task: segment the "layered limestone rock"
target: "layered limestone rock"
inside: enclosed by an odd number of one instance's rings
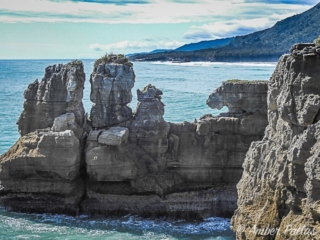
[[[253,81],[233,80],[229,80],[222,83],[222,86],[218,87],[209,97],[207,101],[207,105],[212,108],[220,109],[225,106],[228,107],[230,113],[246,113],[265,112],[267,108],[267,101],[266,96],[268,88],[267,87],[266,81]]]
[[[40,130],[21,137],[15,145],[6,153],[0,156],[0,202],[5,206],[11,209],[26,212],[37,212],[41,213],[45,212],[58,213],[78,214],[78,206],[84,191],[84,183],[79,179],[80,167],[80,146],[79,141],[72,131],[68,130],[61,132],[44,131]]]
[[[148,153],[157,155],[158,154],[163,154],[167,151],[168,147],[168,136],[170,125],[165,121],[163,117],[164,113],[164,105],[161,100],[162,91],[151,85],[147,85],[142,91],[138,90],[137,89],[138,101],[136,112],[133,120],[130,126],[130,141],[135,143],[147,151]]]
[[[47,67],[43,79],[40,83],[36,81],[28,86],[28,88],[24,93],[25,98],[24,109],[18,122],[20,132],[22,136],[8,152],[0,156],[0,202],[11,209],[26,212],[38,212],[65,213],[75,215],[79,213],[79,204],[84,192],[84,181],[79,177],[82,173],[83,163],[82,155],[84,112],[82,101],[85,77],[82,62],[74,61],[67,64],[60,64]]]
[[[138,92],[138,104],[134,116],[127,104],[132,100],[131,90],[134,83],[134,75],[132,64],[119,55],[108,55],[96,61],[91,80],[91,99],[94,103],[88,122],[80,110],[83,103],[75,103],[82,98],[78,82],[82,65],[68,64],[49,67],[43,82],[31,84],[25,93],[27,106],[32,105],[34,112],[26,107],[19,122],[23,135],[13,148],[0,157],[0,203],[15,210],[31,212],[52,212],[74,214],[80,213],[106,216],[110,215],[135,214],[154,217],[165,216],[176,218],[200,219],[211,216],[230,217],[236,208],[236,185],[242,173],[242,165],[245,155],[252,141],[261,140],[267,121],[265,103],[267,85],[262,82],[228,82],[218,89],[218,99],[232,110],[219,116],[206,115],[193,123],[169,123],[164,120],[164,105],[161,99],[162,91],[151,85]],[[77,99],[70,102],[62,100],[65,92],[67,99]],[[69,75],[75,77],[73,82],[68,83]],[[55,110],[44,112],[49,105]],[[63,90],[63,86],[71,85],[68,91]],[[39,121],[30,121],[37,116],[41,116]],[[235,96],[244,99],[237,103]],[[40,130],[24,134],[35,129]],[[256,104],[261,104],[259,109]]]
[[[298,44],[292,47],[291,54],[282,56],[269,82],[268,99],[268,114],[269,124],[266,129],[265,135],[262,141],[252,143],[243,165],[244,173],[237,187],[239,196],[238,201],[238,208],[233,218],[232,224],[238,239],[319,239],[320,223],[320,200],[319,155],[320,143],[320,113],[320,50],[313,44]]]
[[[19,127],[19,131],[22,136],[37,129],[43,129],[52,126],[54,119],[59,116],[68,112],[72,112],[75,116],[75,120],[78,125],[82,126],[84,119],[84,110],[82,101],[85,77],[82,61],[76,60],[66,64],[59,64],[47,67],[45,70],[45,74],[41,82],[36,81],[28,86],[27,90],[24,93],[25,102],[24,103],[24,109],[17,123]]]
[[[230,217],[236,208],[237,195],[235,186],[242,174],[242,164],[246,153],[252,141],[261,140],[267,121],[266,114],[266,109],[252,113],[228,113],[229,117],[215,116],[206,115],[199,122],[191,123],[185,122],[181,124],[168,123],[163,119],[164,111],[164,105],[161,101],[162,91],[151,85],[147,85],[142,91],[138,90],[138,103],[136,113],[133,120],[127,124],[130,131],[129,142],[111,146],[99,141],[103,133],[110,130],[101,130],[91,131],[88,138],[86,152],[87,171],[90,178],[81,208],[87,214],[95,215],[122,214],[137,214],[145,216],[164,216],[191,218],[201,218],[211,216],[217,216]],[[266,97],[266,81],[260,93]],[[259,82],[259,86],[264,84]]]
[[[90,100],[94,103],[92,107],[90,117],[91,115],[92,126],[95,128],[102,128],[112,126],[129,120],[132,116],[132,109],[126,105],[131,102],[132,98],[131,90],[134,86],[135,76],[131,63],[126,58],[122,58],[118,55],[108,55],[96,61],[95,66],[90,78],[91,90]]]

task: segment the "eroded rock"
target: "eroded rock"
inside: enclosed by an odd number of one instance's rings
[[[128,62],[119,62],[117,59],[111,60],[105,62],[97,60],[94,70],[90,77],[91,89],[90,100],[94,103],[91,110],[91,114],[92,126],[95,128],[100,128],[112,126],[126,121],[132,118],[132,109],[126,105],[131,102],[132,98],[131,90],[134,86],[135,76],[132,66],[132,63]]]
[[[55,118],[69,112],[74,114],[76,123],[80,126],[82,126],[84,119],[84,110],[82,101],[85,77],[82,61],[76,60],[66,64],[59,64],[47,67],[45,70],[45,74],[41,82],[36,81],[28,86],[27,90],[24,93],[25,100],[24,105],[24,109],[17,123],[19,127],[19,131],[22,136],[37,129],[43,129],[48,127],[52,127]]]
[[[238,239],[318,239],[318,235],[310,235],[314,230],[319,231],[319,213],[320,179],[318,175],[319,161],[319,139],[320,127],[319,123],[320,71],[320,56],[314,44],[300,44],[292,47],[291,54],[282,56],[269,82],[268,97],[268,114],[269,124],[266,129],[265,135],[262,141],[254,142],[247,153],[243,166],[244,172],[238,186],[238,207],[233,218],[232,224]],[[267,234],[263,235],[256,231],[252,231],[256,226],[260,229],[279,229],[273,234]],[[285,231],[289,228],[298,229],[303,227],[306,231],[296,234],[292,231]]]
[[[224,106],[228,107],[230,113],[251,113],[265,111],[267,108],[267,101],[266,97],[268,88],[267,85],[267,81],[252,81],[232,80],[228,80],[230,81],[223,82],[221,86],[216,89],[209,97],[207,101],[207,105],[212,108],[222,109]]]
[[[110,129],[102,131],[102,132],[99,136],[98,141],[101,145],[102,144],[113,146],[119,146],[123,144],[127,143],[129,134],[129,132],[128,128],[122,127],[111,127]]]
[[[0,178],[1,184],[0,189],[1,195],[0,202],[10,209],[27,212],[37,212],[68,213],[74,215],[78,213],[78,208],[80,200],[84,192],[84,183],[79,179],[81,158],[80,157],[80,146],[79,141],[72,131],[68,130],[61,132],[53,132],[48,130],[30,133],[20,138],[18,142],[6,153],[0,156],[0,167],[1,165]]]

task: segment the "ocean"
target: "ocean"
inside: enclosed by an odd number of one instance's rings
[[[163,239],[235,239],[234,233],[230,229],[230,219],[216,218],[209,218],[201,222],[189,222],[180,220],[176,221],[161,219],[144,219],[137,216],[127,216],[119,218],[109,218],[97,219],[84,216],[73,217],[61,215],[41,214],[26,214],[10,212],[0,207],[0,239],[142,239],[152,240]],[[134,110],[137,104],[136,93],[137,89],[141,89],[150,83],[154,85],[163,92],[162,100],[165,105],[165,121],[173,122],[193,121],[208,113],[215,115],[228,109],[215,110],[210,108],[205,104],[210,93],[228,79],[261,80],[268,80],[275,68],[276,63],[231,63],[197,62],[181,63],[159,62],[134,62],[134,69],[136,77],[132,100],[130,107]],[[58,60],[0,60],[0,130],[1,134],[0,143],[0,154],[4,153],[18,140],[19,135],[16,123],[23,108],[23,93],[27,86],[36,79],[42,80],[45,67],[59,63],[67,63],[69,60]],[[90,94],[90,85],[89,80],[94,60],[83,60],[85,68],[86,78],[84,97],[84,105],[87,112],[91,109]]]

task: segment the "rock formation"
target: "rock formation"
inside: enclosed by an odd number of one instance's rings
[[[166,216],[190,218],[195,218],[211,216],[231,216],[236,207],[237,194],[235,186],[241,177],[243,160],[251,142],[261,139],[264,129],[267,124],[266,109],[253,110],[248,113],[243,113],[242,109],[238,112],[228,113],[229,117],[221,117],[204,116],[198,123],[191,123],[185,122],[181,124],[168,123],[163,119],[164,105],[161,101],[162,92],[154,86],[148,85],[142,91],[138,90],[138,102],[136,112],[133,119],[125,124],[129,131],[129,142],[124,141],[117,145],[107,144],[100,140],[101,136],[110,136],[109,130],[98,130],[90,132],[85,150],[87,167],[87,173],[90,179],[87,185],[86,195],[81,207],[84,213],[93,215],[126,214],[130,213],[146,216]],[[251,82],[251,85],[260,91],[256,96],[266,99],[267,89],[267,82]],[[230,82],[223,85],[230,89]],[[251,101],[257,101],[256,98],[251,97]],[[121,127],[122,131],[126,131],[126,127]],[[245,80],[242,84],[248,84]]]
[[[24,135],[18,141],[9,151],[0,157],[1,166],[0,177],[0,191],[1,193],[0,200],[2,204],[10,209],[27,212],[40,212],[65,213],[74,215],[78,213],[78,209],[79,203],[84,192],[84,186],[83,181],[79,179],[80,172],[81,154],[79,141],[71,130],[60,132],[44,131],[40,130],[35,132]]]
[[[200,218],[212,216],[230,217],[235,209],[237,200],[236,185],[242,174],[242,164],[246,153],[252,141],[261,140],[267,121],[265,103],[267,88],[266,82],[226,82],[217,90],[220,100],[233,111],[215,117],[208,115],[204,116],[197,122],[169,123],[164,120],[164,105],[161,100],[162,91],[151,85],[146,86],[142,91],[138,90],[138,104],[134,115],[127,105],[131,100],[131,91],[134,81],[134,74],[131,63],[120,56],[110,55],[96,61],[91,80],[91,98],[94,103],[89,119],[79,119],[75,108],[69,108],[69,103],[65,104],[66,108],[55,117],[49,112],[51,120],[46,119],[46,126],[39,122],[24,124],[32,127],[24,128],[24,136],[5,154],[0,157],[1,179],[0,200],[2,204],[15,210],[33,212],[46,212],[75,214],[80,213],[105,216],[113,214],[138,214],[144,216],[167,216],[177,218]],[[46,86],[46,95],[53,99],[58,99],[62,93],[53,87],[61,83],[63,69],[70,64],[59,67],[58,74],[52,76],[49,83],[44,77],[44,83],[30,85],[25,94],[28,103],[29,96],[35,96],[35,89],[43,89],[42,85]],[[66,67],[63,76],[68,76],[73,72],[73,68]],[[246,98],[240,105],[231,95]],[[60,110],[60,101],[57,106],[52,101],[51,106]],[[30,116],[29,108],[25,108],[24,115]],[[213,93],[208,101],[213,106]],[[42,111],[39,116],[48,116]],[[50,67],[46,69],[58,69],[57,67]],[[19,125],[24,127],[22,119]],[[261,104],[260,108],[256,107],[257,103]],[[46,208],[48,202],[53,203]],[[32,129],[38,130],[28,133]]]
[[[135,77],[132,66],[132,63],[128,62],[126,58],[119,58],[118,55],[110,55],[109,58],[106,56],[96,61],[94,70],[90,77],[91,91],[90,100],[94,103],[91,110],[91,116],[92,126],[95,128],[102,128],[112,126],[124,122],[132,117],[132,109],[126,105],[131,102],[132,98],[131,90],[134,85]]]
[[[222,86],[218,87],[209,97],[207,101],[207,105],[212,108],[220,109],[225,106],[227,106],[230,113],[249,113],[262,112],[266,115],[267,103],[266,95],[267,91],[267,86],[266,81],[251,81],[233,80],[229,80],[222,83]]]
[[[170,125],[165,121],[163,117],[164,113],[164,105],[161,101],[162,92],[154,86],[148,85],[141,91],[137,89],[138,101],[137,107],[134,119],[130,126],[130,141],[135,143],[144,149],[149,153],[154,154],[163,154],[167,151],[168,147],[168,136]]]
[[[74,113],[76,123],[82,127],[84,120],[84,110],[82,101],[85,77],[82,61],[75,60],[65,65],[61,64],[50,66],[45,69],[45,74],[40,84],[37,79],[34,83],[30,84],[24,94],[25,101],[24,104],[24,109],[18,121],[19,131],[22,136],[37,129],[41,129],[51,127],[55,118],[68,112]]]
[[[253,142],[247,154],[243,165],[244,171],[241,180],[237,186],[239,195],[238,202],[238,207],[233,218],[232,224],[238,239],[319,239],[320,227],[319,221],[320,211],[320,178],[319,174],[320,124],[320,48],[312,44],[297,44],[292,47],[291,54],[282,56],[269,82],[268,99],[268,116],[269,122],[263,140],[257,142]]]

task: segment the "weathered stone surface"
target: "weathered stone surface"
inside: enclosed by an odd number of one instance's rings
[[[154,159],[149,156],[142,149],[138,147],[134,144],[129,144],[118,146],[110,146],[93,141],[88,141],[86,149],[85,154],[87,173],[91,180],[99,182],[100,181],[125,181],[134,179],[147,174],[149,172],[156,172],[158,169]]]
[[[46,129],[39,129],[22,137],[12,149],[0,158],[0,202],[15,210],[31,212],[53,212],[75,214],[81,209],[81,213],[92,215],[129,214],[137,214],[145,216],[168,216],[176,218],[200,218],[214,216],[230,217],[236,207],[237,192],[235,186],[242,174],[242,165],[245,155],[252,141],[260,140],[267,124],[266,110],[252,107],[257,98],[249,98],[244,101],[250,105],[250,110],[241,105],[241,109],[216,116],[207,115],[192,123],[169,123],[164,120],[164,105],[161,100],[162,91],[151,85],[138,92],[138,103],[135,115],[126,111],[127,105],[131,100],[131,91],[134,81],[134,75],[131,64],[123,58],[118,59],[118,55],[110,55],[96,61],[91,80],[92,85],[91,98],[94,103],[90,118],[84,118],[82,126],[77,120],[77,112],[67,110],[52,118],[51,125],[46,119]],[[56,84],[55,79],[64,79],[59,69],[51,78],[46,95],[59,99],[60,92],[55,90],[50,84]],[[34,83],[25,94],[27,100],[35,97],[40,88],[39,83]],[[255,89],[257,96],[266,93],[261,82],[252,82],[250,90]],[[241,84],[248,85],[247,82],[237,82],[237,87],[231,91],[238,97],[245,94]],[[226,98],[223,103],[235,106],[236,101],[232,98]],[[37,123],[33,126],[39,128],[45,126]],[[57,101],[50,105],[56,107]],[[237,89],[243,92],[236,94]],[[50,206],[45,206],[50,201]],[[312,176],[317,177],[315,172]]]
[[[132,117],[132,109],[126,105],[131,102],[132,98],[131,90],[134,86],[135,76],[131,62],[119,63],[115,60],[106,63],[102,62],[96,66],[90,78],[91,90],[90,100],[94,103],[91,110],[91,116],[92,126],[95,128],[101,128],[115,125],[124,122]]]
[[[83,182],[79,179],[80,167],[80,148],[79,141],[72,131],[67,130],[63,132],[42,131],[30,133],[20,138],[18,142],[6,153],[0,156],[0,191],[1,193],[0,202],[6,206],[15,210],[31,212],[43,212],[64,213],[77,214],[78,210],[78,205],[84,190]],[[50,202],[50,206],[46,206]]]
[[[319,114],[320,106],[319,102],[320,94],[320,57],[314,44],[294,45],[291,54],[282,56],[269,82],[268,97],[268,115],[269,123],[262,141],[254,142],[247,153],[243,166],[244,172],[238,186],[238,208],[233,218],[232,224],[238,239],[319,239],[319,210],[320,186],[319,169],[320,121]],[[279,229],[272,234],[268,233],[264,235],[254,230],[255,228],[264,229]],[[289,229],[307,229],[297,234],[293,231],[285,231]],[[315,231],[316,235],[309,234]]]
[[[206,116],[196,123],[190,123],[186,122],[182,124],[171,123],[170,136],[177,139],[178,144],[176,147],[173,139],[170,143],[170,149],[167,155],[167,166],[173,171],[178,172],[185,181],[204,182],[213,182],[226,183],[235,185],[239,181],[243,171],[242,164],[246,153],[249,148],[252,141],[256,141],[262,138],[267,121],[266,116],[262,114],[258,113],[251,115],[243,114],[242,116],[232,117]]]
[[[134,119],[129,126],[130,132],[129,140],[134,143],[135,143],[147,151],[148,153],[157,155],[158,154],[163,154],[167,151],[168,147],[168,138],[167,136],[169,132],[170,126],[163,118],[164,112],[164,105],[161,101],[162,92],[154,86],[148,85],[141,91],[137,90],[138,97],[138,101],[136,112]]]
[[[212,108],[222,109],[226,105],[231,113],[249,113],[265,111],[267,108],[267,81],[250,81],[232,80],[228,80],[230,81],[223,82],[221,86],[216,89],[209,97],[207,101],[207,105]]]
[[[75,116],[75,120],[78,125],[82,126],[84,119],[84,110],[82,101],[85,77],[82,61],[75,60],[75,61],[65,64],[59,64],[47,67],[45,70],[45,74],[41,82],[36,81],[28,86],[27,90],[24,93],[25,100],[24,105],[24,109],[17,123],[19,127],[19,131],[22,136],[37,129],[41,129],[51,127],[55,118],[68,112],[72,112]]]
[[[59,132],[68,130],[72,130],[79,140],[82,140],[82,138],[84,131],[75,121],[75,117],[74,113],[66,113],[54,119],[53,125],[51,129],[54,132]]]
[[[199,218],[210,216],[231,216],[236,207],[237,194],[235,185],[241,177],[243,160],[251,142],[262,138],[267,121],[266,114],[258,112],[251,114],[239,114],[227,113],[228,117],[216,116],[204,116],[196,123],[167,123],[163,118],[164,106],[161,100],[162,92],[151,84],[138,93],[138,107],[133,120],[128,124],[130,131],[129,143],[121,146],[107,146],[98,142],[103,131],[94,131],[90,132],[87,143],[86,153],[87,171],[90,181],[87,186],[86,196],[83,201],[81,207],[85,213],[94,215],[123,214],[131,213],[147,216],[160,216],[165,215],[174,217]]]
[[[236,194],[234,188],[226,187],[217,187],[206,190],[204,189],[189,190],[180,192],[179,189],[175,189],[176,193],[168,193],[164,198],[156,194],[123,195],[119,194],[110,194],[88,191],[85,199],[82,203],[82,208],[85,214],[98,214],[103,216],[131,214],[137,214],[146,217],[154,217],[165,216],[173,218],[181,218],[193,220],[211,216],[223,216],[227,217],[231,215],[236,205]]]
[[[119,146],[128,142],[129,132],[128,128],[122,127],[111,127],[110,129],[102,131],[103,132],[99,135],[98,140],[99,143],[102,144],[113,146]]]

